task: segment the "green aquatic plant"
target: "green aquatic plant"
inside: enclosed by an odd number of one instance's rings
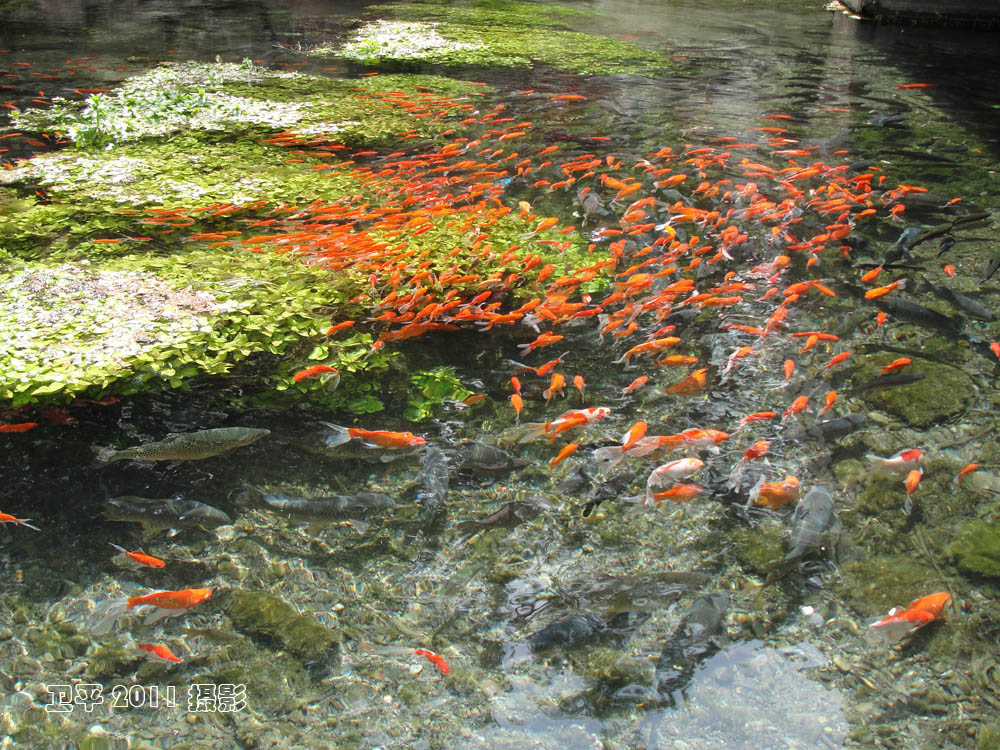
[[[446,400],[460,401],[473,393],[464,387],[452,367],[438,367],[431,370],[415,373],[410,376],[411,392],[407,407],[403,415],[409,421],[420,421],[433,415],[436,408]]]
[[[597,14],[552,5],[527,2],[499,2],[493,0],[456,4],[427,0],[423,2],[373,6],[367,10],[380,16],[357,31],[347,43],[337,48],[318,48],[312,54],[335,54],[367,64],[391,62],[430,63],[459,66],[477,65],[487,67],[529,67],[537,62],[585,74],[638,73],[651,74],[669,67],[670,63],[664,56],[634,44],[567,29],[566,25],[583,18],[592,23]]]

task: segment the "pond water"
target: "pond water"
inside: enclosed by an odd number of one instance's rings
[[[27,3],[0,11],[2,90],[0,236],[6,370],[57,384],[24,392],[8,374],[2,425],[38,424],[0,434],[4,513],[13,515],[0,532],[4,580],[0,625],[3,745],[46,748],[421,747],[656,748],[995,747],[1000,740],[1000,668],[993,643],[1000,632],[1000,448],[995,429],[998,371],[1000,102],[995,34],[874,25],[804,2],[603,2],[549,5],[429,2],[378,6],[316,3]],[[108,353],[93,386],[42,366],[95,335],[141,348]],[[195,113],[134,138],[175,80],[140,78],[164,61],[207,63],[168,105]],[[951,593],[951,606],[885,644],[868,625],[937,590]],[[402,31],[404,43],[347,56],[375,19],[439,22]],[[187,318],[222,309],[224,322],[189,340],[213,355],[161,354]],[[203,124],[229,104],[212,96],[255,97],[268,101],[250,127]],[[340,116],[346,148],[329,123],[296,127],[292,105],[322,104]],[[108,107],[106,121],[34,118],[97,96]],[[451,58],[415,62],[414,45],[458,30]],[[221,428],[261,428],[269,434],[212,433],[207,451],[164,436]],[[329,80],[367,86],[347,120]],[[114,109],[122,79],[144,81],[131,114]],[[159,602],[172,617],[146,622],[130,610]],[[166,560],[162,569],[121,556],[111,544]],[[18,342],[48,325],[53,339],[35,334],[37,366]],[[244,294],[258,306],[244,318],[226,318]],[[183,602],[126,598],[185,589]],[[152,658],[152,645],[167,646],[179,661]],[[478,84],[452,88],[417,73]],[[140,368],[128,357],[159,345]],[[77,147],[90,162],[58,162]]]

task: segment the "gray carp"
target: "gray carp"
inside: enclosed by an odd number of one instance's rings
[[[105,515],[109,520],[141,523],[146,534],[169,528],[194,527],[209,530],[232,523],[231,518],[221,510],[193,499],[178,497],[163,499],[150,499],[134,496],[108,497],[105,501]]]
[[[163,440],[121,450],[110,447],[94,447],[95,455],[98,462],[105,464],[121,460],[133,459],[148,461],[199,460],[219,455],[253,443],[270,434],[270,430],[241,427],[226,427],[209,429],[190,433],[170,433]]]

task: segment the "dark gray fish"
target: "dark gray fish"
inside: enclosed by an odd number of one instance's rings
[[[869,124],[875,127],[885,127],[890,126],[899,128],[906,118],[906,113],[892,113],[890,114],[881,114],[873,116],[869,122]]]
[[[421,524],[430,524],[438,517],[443,510],[449,487],[449,467],[447,458],[442,450],[436,445],[428,445],[421,459],[422,475],[422,486],[417,495],[417,500],[421,507],[417,520]]]
[[[599,198],[595,192],[591,190],[586,192],[580,191],[577,195],[577,200],[580,205],[583,218],[583,224],[595,216],[603,212],[603,207]]]
[[[724,593],[704,594],[697,598],[682,618],[678,626],[668,639],[656,664],[654,687],[661,700],[672,702],[672,694],[686,686],[698,665],[717,651],[719,647],[716,636],[721,633],[724,618],[730,603],[730,597]]]
[[[926,377],[926,374],[922,372],[915,372],[911,373],[892,374],[879,377],[856,386],[846,391],[847,395],[855,395],[869,391],[882,389],[892,387],[899,387],[911,384],[919,381]]]
[[[253,487],[246,487],[234,497],[234,503],[241,507],[250,507],[275,512],[296,523],[308,523],[315,528],[321,528],[325,525],[348,520],[356,520],[392,509],[395,505],[394,499],[384,494],[364,492],[353,495],[337,495],[315,498],[297,498],[270,494]]]
[[[925,277],[921,277],[924,283],[936,297],[950,304],[966,313],[973,318],[986,321],[992,321],[997,318],[990,310],[980,303],[962,293],[952,289],[942,284],[935,284]]]
[[[502,472],[509,471],[530,465],[530,460],[514,456],[500,448],[487,443],[476,441],[464,441],[444,450],[450,466],[456,470],[472,470],[488,472]]]
[[[94,447],[97,462],[104,463],[129,459],[150,461],[173,460],[199,460],[219,455],[252,443],[270,434],[270,430],[240,427],[227,427],[210,429],[189,433],[170,433],[162,441],[150,443],[121,450],[109,447]]]
[[[916,241],[925,231],[923,227],[917,226],[910,226],[903,230],[894,243],[892,247],[899,247],[908,252]]]
[[[795,508],[792,518],[792,533],[789,545],[790,549],[784,560],[785,565],[796,562],[813,550],[819,548],[826,532],[833,526],[835,521],[833,497],[827,489],[821,485],[816,485]]]
[[[481,519],[469,520],[459,523],[456,528],[461,534],[472,534],[484,529],[497,528],[513,528],[535,517],[544,510],[551,510],[550,506],[541,501],[510,501],[492,513]]]
[[[573,495],[577,494],[584,489],[592,485],[593,479],[588,468],[588,464],[584,463],[577,466],[557,485],[556,489],[560,494],[569,495]]]
[[[939,242],[938,251],[935,257],[939,258],[956,244],[956,238],[951,235],[944,235]]]
[[[790,440],[799,441],[807,439],[814,439],[822,441],[833,440],[847,435],[861,428],[869,421],[865,414],[853,413],[841,417],[820,422],[793,435]]]
[[[542,651],[557,647],[564,648],[571,648],[591,642],[608,634],[609,629],[608,622],[603,618],[592,614],[568,616],[552,623],[541,630],[533,634],[526,639],[527,644],[533,652]]]
[[[642,611],[648,612],[662,608],[692,589],[705,587],[711,580],[712,575],[696,572],[666,572],[618,576],[603,575],[567,584],[561,589],[558,597],[552,600],[567,608],[615,613]]]
[[[636,472],[630,471],[610,477],[592,489],[588,500],[584,505],[582,515],[587,518],[596,507],[606,500],[618,498],[635,480],[637,476]]]
[[[889,314],[917,325],[932,328],[951,335],[960,335],[965,320],[959,318],[952,318],[915,302],[891,296],[886,296],[876,299],[875,304]]]
[[[192,499],[179,497],[163,499],[150,499],[134,496],[106,497],[104,509],[106,517],[113,521],[136,522],[141,523],[145,533],[153,533],[162,529],[193,527],[209,530],[232,523],[231,518],[224,512],[214,507]]]
[[[1000,252],[993,255],[988,262],[983,275],[983,280],[990,280],[992,277],[1000,267]]]

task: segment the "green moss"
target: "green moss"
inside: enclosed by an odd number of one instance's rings
[[[565,26],[579,17],[592,27],[593,15],[556,6],[525,2],[501,2],[497,0],[480,0],[459,5],[431,0],[376,6],[369,10],[383,19],[362,28],[337,54],[370,64],[388,61],[415,64],[431,63],[456,66],[528,67],[537,62],[583,74],[640,73],[652,74],[670,66],[669,61],[659,54],[626,42],[569,30]],[[332,51],[321,48],[320,54]]]
[[[763,575],[777,562],[782,560],[786,554],[785,541],[787,533],[781,523],[775,519],[767,518],[753,528],[738,525],[728,534],[733,552],[743,565],[751,571]]]
[[[904,606],[914,599],[934,591],[946,589],[945,583],[938,572],[916,560],[912,554],[872,556],[866,559],[852,561],[841,568],[842,578],[834,587],[838,595],[842,596],[859,612],[866,616],[882,615],[894,606]]]
[[[968,376],[957,368],[917,357],[911,357],[912,363],[903,371],[908,374],[923,373],[926,377],[912,384],[864,392],[860,395],[867,403],[896,417],[912,427],[923,428],[936,424],[965,410],[974,394]],[[879,377],[881,368],[897,358],[891,352],[867,357],[865,364],[854,376],[853,384],[858,385]]]
[[[312,618],[299,614],[288,604],[275,596],[262,592],[235,592],[226,610],[226,614],[232,619],[235,627],[253,637],[273,643],[304,660],[314,660],[329,657],[331,648],[341,639],[335,632],[321,625]]]
[[[989,522],[978,520],[971,520],[961,527],[956,538],[948,548],[948,554],[960,570],[967,574],[1000,578],[1000,519]]]
[[[994,723],[981,729],[978,734],[976,750],[1000,750],[1000,723]]]

